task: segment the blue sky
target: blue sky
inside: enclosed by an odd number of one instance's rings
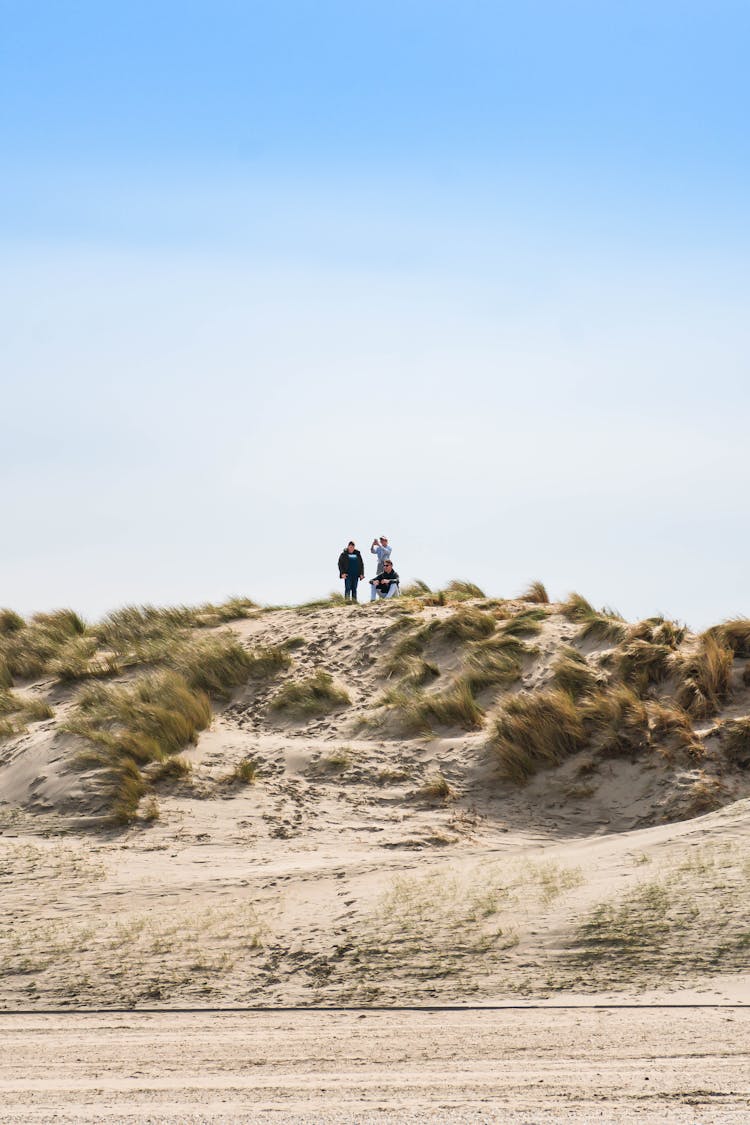
[[[0,371],[5,417],[0,469],[6,534],[0,600],[24,610],[71,603],[92,616],[126,601],[194,601],[242,591],[267,601],[298,601],[336,586],[335,557],[346,539],[390,533],[399,570],[435,583],[464,575],[503,595],[540,576],[557,597],[574,588],[633,617],[665,611],[698,626],[750,609],[747,574],[750,239],[747,46],[750,12],[740,3],[278,3],[0,2]]]

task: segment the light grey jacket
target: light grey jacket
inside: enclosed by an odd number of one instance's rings
[[[379,543],[370,547],[371,553],[377,555],[378,559],[376,574],[376,576],[382,573],[384,569],[384,562],[390,557],[392,550],[391,546],[384,547]]]

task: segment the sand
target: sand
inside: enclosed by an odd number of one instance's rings
[[[568,1010],[486,1012],[217,1014],[3,1017],[0,1096],[6,1121],[59,1123],[113,1121],[212,1123],[258,1121],[339,1123],[444,1121],[449,1122],[744,1122],[750,1113],[750,1011],[723,1009]]]

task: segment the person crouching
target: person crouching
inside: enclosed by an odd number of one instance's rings
[[[371,602],[379,598],[389,598],[395,596],[399,593],[399,577],[390,560],[384,562],[383,572],[370,580],[371,588]]]

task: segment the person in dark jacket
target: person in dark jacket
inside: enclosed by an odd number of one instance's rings
[[[339,557],[338,564],[340,577],[345,580],[345,598],[356,602],[358,581],[364,577],[364,563],[360,552],[356,547],[353,541],[349,541],[348,545]]]
[[[375,601],[378,596],[382,598],[387,598],[399,595],[399,577],[390,560],[386,559],[384,563],[383,572],[370,580],[371,588],[371,601]]]

